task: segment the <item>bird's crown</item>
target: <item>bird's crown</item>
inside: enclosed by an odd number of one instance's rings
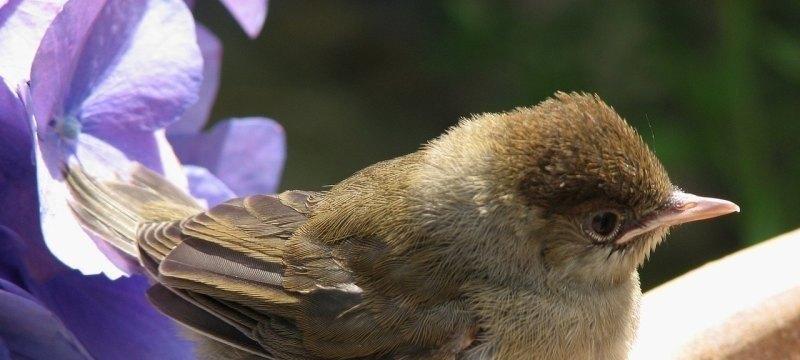
[[[636,131],[596,95],[560,92],[532,108],[519,108],[503,115],[508,128],[503,140],[505,144],[497,148],[507,153],[499,155],[498,160],[505,163],[500,166],[512,172],[506,175],[518,177],[517,186],[524,200],[530,204],[554,211],[567,209],[593,199],[601,199],[640,209],[651,209],[664,203],[673,189],[666,171]]]

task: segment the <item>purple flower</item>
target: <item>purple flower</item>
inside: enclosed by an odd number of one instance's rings
[[[30,281],[20,257],[24,252],[25,243],[9,228],[0,225],[0,285],[0,354],[1,358],[60,359],[88,359],[89,355],[72,333],[66,327],[60,319],[48,309],[25,288]]]
[[[203,201],[208,208],[236,197],[236,194],[223,182],[206,168],[200,166],[188,165],[184,165],[184,172],[189,183],[189,191],[193,198]]]
[[[205,65],[206,79],[199,103],[185,112],[198,97],[202,64],[192,17],[185,5],[177,0],[121,1],[111,0],[71,0],[63,6],[60,0],[0,0],[0,107],[0,231],[0,358],[114,359],[191,358],[191,344],[177,336],[175,324],[148,305],[143,292],[150,286],[142,275],[119,278],[121,268],[130,273],[137,270],[136,263],[119,255],[98,239],[80,229],[65,202],[67,194],[60,172],[68,161],[77,161],[93,176],[104,177],[125,171],[129,163],[136,161],[164,174],[170,180],[215,203],[235,194],[206,168],[179,165],[162,129],[182,116],[187,141],[204,137],[219,146],[225,158],[199,159],[200,154],[215,152],[210,146],[198,146],[187,155],[211,170],[229,175],[226,182],[238,191],[274,190],[277,175],[271,178],[263,174],[279,174],[283,156],[283,137],[279,125],[264,120],[231,121],[208,134],[196,134],[205,120],[216,91],[220,58]],[[278,146],[273,155],[261,149],[247,153],[250,160],[255,153],[270,170],[252,176],[225,168],[242,166],[242,150],[230,145],[255,140],[258,146]],[[212,34],[199,27],[196,34],[201,44]],[[200,118],[203,122],[186,122],[192,118]]]
[[[191,344],[179,337],[174,324],[148,304],[143,291],[150,285],[142,275],[112,281],[105,275],[84,276],[53,258],[41,234],[48,232],[49,242],[64,251],[78,253],[79,258],[66,258],[87,273],[103,271],[115,277],[119,273],[79,229],[65,203],[64,189],[60,181],[60,167],[70,156],[99,172],[108,172],[103,163],[118,167],[133,159],[144,163],[185,180],[160,128],[176,118],[195,98],[200,79],[200,57],[195,43],[191,15],[181,1],[111,2],[71,0],[47,29],[33,61],[40,38],[56,11],[35,11],[61,7],[55,3],[11,0],[0,9],[0,44],[5,54],[19,54],[13,58],[0,55],[0,75],[9,77],[0,79],[0,185],[0,345],[0,357],[71,359],[82,358],[111,359],[192,358]],[[18,86],[27,80],[30,71],[32,93],[23,85],[17,95],[7,85]],[[31,132],[31,116],[36,115],[38,132]],[[18,34],[30,35],[29,42],[16,42]],[[153,50],[161,51],[155,58],[148,53]],[[40,228],[40,207],[44,227]]]
[[[142,275],[112,281],[104,275],[85,276],[65,266],[51,255],[43,239],[39,223],[39,205],[36,188],[36,172],[33,160],[33,141],[22,102],[0,80],[0,143],[4,144],[4,151],[0,153],[0,341],[0,357],[47,359],[98,359],[191,358],[191,344],[179,337],[173,323],[150,306],[145,299],[144,291],[149,285]]]
[[[207,169],[224,183],[238,196],[275,192],[282,167],[285,151],[284,133],[282,127],[270,119],[262,118],[236,118],[223,121],[206,133],[169,133],[169,139],[182,162],[201,166]]]
[[[115,265],[129,271],[131,265],[118,261],[113,266],[94,243],[78,226],[66,204],[67,193],[61,174],[63,166],[74,158],[92,175],[102,177],[125,172],[131,161],[136,161],[163,174],[174,183],[185,186],[185,177],[165,138],[162,128],[174,121],[196,100],[201,78],[202,61],[194,34],[194,22],[188,9],[181,1],[92,1],[74,0],[68,2],[53,22],[42,40],[32,66],[29,106],[36,125],[38,183],[42,212],[42,227],[48,247],[62,262],[87,274],[103,272],[112,277],[120,275]],[[114,252],[105,252],[115,261]]]
[[[204,74],[199,100],[186,112],[182,118],[167,129],[168,138],[182,163],[194,165],[185,167],[190,186],[190,191],[194,197],[206,200],[209,205],[214,205],[234,197],[275,192],[281,173],[285,156],[285,136],[282,127],[270,119],[257,117],[229,119],[219,123],[208,132],[200,132],[208,118],[213,100],[217,92],[222,52],[222,47],[218,39],[204,27],[197,26],[197,38],[204,61]]]

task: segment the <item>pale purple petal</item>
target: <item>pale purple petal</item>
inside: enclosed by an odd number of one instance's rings
[[[221,130],[217,132],[212,131],[211,135],[220,137],[224,139],[223,156],[220,160],[216,169],[216,174],[240,196],[275,192],[282,173],[285,156],[285,133],[282,127],[272,120],[260,118],[243,118],[224,122],[220,126]]]
[[[166,130],[170,133],[192,133],[200,131],[208,120],[219,86],[220,72],[222,57],[222,45],[218,38],[206,28],[199,24],[196,25],[197,39],[203,59],[203,81],[200,88],[198,101],[187,110],[178,121],[170,125]]]
[[[35,152],[39,205],[41,221],[41,230],[48,248],[54,256],[70,267],[79,270],[85,274],[96,274],[102,272],[111,278],[116,278],[122,275],[121,271],[108,260],[91,239],[78,224],[67,202],[70,195],[62,176],[62,170],[66,165],[68,159],[78,157],[83,168],[94,177],[111,178],[116,173],[123,173],[129,167],[129,161],[120,151],[86,133],[79,134],[74,144],[66,144],[56,133],[36,131],[35,136],[36,143]],[[40,134],[46,137],[41,139]]]
[[[160,155],[162,165],[161,174],[174,185],[184,190],[188,190],[188,183],[182,168],[182,165],[167,138],[165,129],[163,129],[154,132],[154,134]]]
[[[275,192],[282,171],[285,154],[285,135],[282,127],[272,120],[263,118],[241,118],[221,122],[210,131],[206,133],[192,135],[188,134],[170,134],[169,139],[182,162],[204,167],[211,171],[239,196],[243,196]]]
[[[97,178],[110,179],[128,174],[134,161],[163,172],[166,178],[181,188],[187,189],[187,183],[181,167],[165,138],[163,130],[151,133],[129,131],[126,136],[121,133],[109,134],[107,138],[101,139],[85,133],[79,134],[74,147],[65,149],[57,138],[50,141],[39,141],[36,154],[38,184],[42,229],[47,246],[54,255],[65,264],[86,274],[95,274],[102,272],[111,278],[116,278],[135,267],[131,264],[109,261],[108,256],[118,260],[118,254],[112,250],[101,245],[79,226],[68,206],[69,193],[60,173],[67,161],[77,161],[84,171]]]
[[[0,336],[11,357],[15,359],[87,359],[91,358],[61,321],[48,310],[41,305],[26,292],[13,284],[4,280],[0,279]]]
[[[206,202],[207,207],[211,207],[236,197],[236,194],[231,190],[219,179],[206,169],[198,166],[186,165],[184,170],[189,183],[190,194],[195,198]]]
[[[99,359],[194,359],[191,343],[179,336],[176,324],[155,310],[146,299],[145,292],[149,285],[146,278],[139,275],[112,281],[101,275],[95,276],[85,276],[73,271],[66,271],[54,277],[46,284],[50,299],[56,299],[58,306],[53,310],[74,334],[93,357]]]
[[[120,152],[114,158],[106,159],[96,159],[97,167],[113,167],[120,164],[125,166],[113,169],[118,174],[124,174],[129,168],[128,163],[134,161],[162,174],[176,186],[186,189],[186,182],[181,165],[166,138],[164,129],[153,132],[108,130],[106,129],[98,129],[91,134],[82,134],[77,147],[78,159],[82,161],[86,158],[109,152]]]
[[[59,173],[51,173],[42,156],[42,151],[36,151],[38,187],[41,216],[41,228],[47,246],[53,254],[66,265],[72,268],[80,270],[83,274],[95,274],[103,272],[111,278],[116,278],[122,275],[121,271],[101,252],[90,237],[84,232],[75,219],[67,202],[69,193]]]
[[[30,78],[31,65],[40,42],[47,28],[66,0],[12,0],[5,2],[0,2],[0,56],[0,76],[4,76],[13,87]]]
[[[268,0],[220,0],[230,12],[250,38],[256,38],[261,31],[267,15]]]
[[[127,254],[115,247],[101,236],[90,229],[82,228],[82,229],[96,245],[100,251],[113,265],[126,274],[140,274],[144,273],[144,269],[136,259]]]
[[[73,0],[66,4],[45,35],[33,64],[31,87],[34,107],[33,111],[41,131],[56,116],[75,116],[83,126],[82,131],[91,133],[97,129],[155,130],[176,120],[186,108],[196,101],[202,74],[202,63],[195,37],[194,22],[190,12],[183,2],[176,0],[125,1]]]

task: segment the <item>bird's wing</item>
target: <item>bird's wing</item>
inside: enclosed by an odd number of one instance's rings
[[[416,262],[397,258],[387,261],[380,260],[392,246],[363,230],[363,202],[349,197],[339,198],[336,212],[312,213],[325,194],[295,191],[270,196],[260,195],[231,200],[204,212],[194,201],[158,175],[140,166],[134,167],[127,177],[112,181],[99,180],[88,175],[78,166],[71,166],[64,171],[73,195],[70,203],[82,224],[104,236],[115,246],[138,259],[159,284],[150,293],[151,301],[169,316],[208,337],[262,357],[289,360],[323,358],[370,359],[450,359],[470,336],[471,322],[462,300],[452,294],[457,285],[425,280],[426,267],[418,263],[426,257],[415,256]],[[334,226],[345,219],[353,222],[360,235],[351,235],[334,241],[316,230],[299,230],[301,225],[320,218]]]
[[[269,358],[293,360],[323,358],[372,359],[393,358],[416,359],[451,359],[463,347],[464,339],[474,335],[475,328],[462,300],[455,298],[433,304],[422,304],[360,288],[340,251],[312,238],[295,234],[297,228],[307,220],[315,193],[287,192],[276,196],[260,195],[232,200],[184,220],[142,225],[138,231],[140,258],[153,276],[175,296],[166,296],[163,291],[154,290],[150,299],[168,315],[201,333],[235,347]],[[340,242],[362,250],[374,245],[375,239],[350,239]],[[290,239],[308,244],[302,254],[285,252]],[[197,314],[198,307],[211,316]],[[306,286],[301,289],[295,285],[302,281]],[[357,255],[351,248],[347,254]],[[287,288],[286,282],[296,284]],[[220,319],[227,325],[220,327]]]
[[[412,290],[399,280],[404,274],[416,277],[405,265],[415,263],[401,259],[387,260],[377,253],[388,251],[387,244],[376,236],[347,237],[331,243],[320,241],[309,234],[301,234],[292,238],[288,247],[287,266],[284,284],[288,288],[307,293],[301,300],[302,315],[295,320],[305,337],[305,346],[313,352],[334,359],[385,355],[392,359],[455,359],[458,354],[471,344],[477,332],[477,327],[466,302],[452,289],[457,284],[439,284],[439,294],[452,294],[452,296],[420,295],[415,291],[426,291],[434,286],[423,284]]]
[[[282,283],[284,268],[282,257],[285,242],[306,219],[310,197],[316,193],[293,191],[274,196],[260,195],[231,200],[207,211],[182,220],[142,224],[137,231],[140,260],[160,284],[152,290],[149,296],[152,302],[167,315],[200,333],[227,344],[268,358],[285,359],[314,359],[302,347],[302,338],[293,323],[300,300],[298,296],[283,290]]]
[[[290,305],[297,300],[282,290],[282,281],[284,269],[282,258],[285,243],[298,226],[306,220],[307,200],[311,193],[299,192],[287,192],[276,196],[258,195],[228,201],[200,214],[179,221],[145,224],[138,229],[140,256],[147,267],[163,285],[190,290],[200,290],[207,295],[226,300],[250,299],[256,307],[260,303]],[[263,310],[282,313],[282,309],[271,307]]]

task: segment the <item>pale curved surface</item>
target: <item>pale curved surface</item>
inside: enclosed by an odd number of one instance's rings
[[[703,266],[648,292],[642,300],[641,321],[637,340],[631,353],[630,359],[800,359],[800,258],[800,230],[795,230]]]

